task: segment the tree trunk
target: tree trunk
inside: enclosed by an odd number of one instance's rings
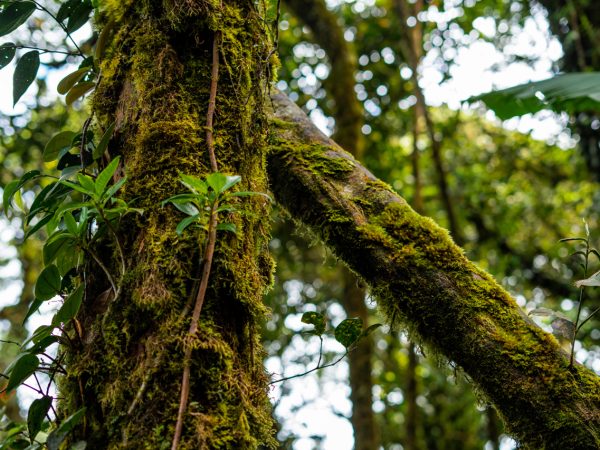
[[[215,40],[220,64],[214,120],[215,151],[221,173],[242,174],[242,190],[267,191],[264,162],[266,120],[263,111],[271,46],[260,11],[249,0],[228,1],[221,5],[213,0],[107,2],[98,19],[103,23],[114,21],[117,27],[108,56],[101,62],[102,78],[94,97],[93,110],[102,128],[115,121],[115,133],[109,147],[112,156],[121,155],[128,178],[124,195],[145,213],[122,224],[118,232],[125,254],[126,272],[120,281],[121,295],[113,299],[103,274],[89,266],[86,298],[79,317],[83,330],[81,341],[68,355],[68,376],[60,382],[61,410],[64,415],[86,406],[85,425],[76,431],[75,439],[85,439],[90,449],[158,449],[171,447],[179,404],[185,344],[203,261],[201,261],[207,233],[192,227],[178,237],[174,228],[184,216],[170,205],[161,207],[161,201],[186,189],[178,182],[178,173],[202,176],[211,172],[205,136],[210,85],[218,80],[210,74],[214,66],[212,55]],[[211,274],[198,332],[192,337],[191,386],[179,449],[251,449],[275,446],[273,421],[268,396],[258,322],[266,317],[262,298],[272,279],[273,264],[267,252],[269,205],[263,197],[251,197],[236,205],[242,211],[226,218],[237,226],[237,235],[219,232]],[[115,248],[99,248],[117,281],[120,277]]]
[[[281,94],[274,94],[273,101],[277,116],[269,161],[270,181],[279,202],[287,207],[292,216],[305,223],[343,260],[370,285],[384,313],[392,324],[402,319],[422,341],[460,366],[497,409],[508,429],[528,449],[597,449],[600,444],[600,379],[588,369],[578,365],[570,370],[568,359],[554,338],[534,324],[503,289],[486,273],[468,261],[446,232],[429,219],[418,215],[384,183],[378,180],[332,141],[321,134],[298,108]]]

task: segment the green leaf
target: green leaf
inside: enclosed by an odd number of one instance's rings
[[[62,22],[68,18],[81,1],[82,0],[69,0],[63,3],[62,3],[56,16],[58,21]]]
[[[216,229],[219,231],[225,231],[230,232],[237,235],[237,229],[234,223],[221,223],[217,225]]]
[[[3,36],[12,32],[25,22],[34,11],[35,11],[36,7],[34,3],[29,1],[18,2],[10,3],[1,10],[0,15],[0,36]]]
[[[127,180],[127,176],[121,178],[118,182],[113,185],[106,191],[102,197],[104,200],[112,198],[117,191],[124,185]]]
[[[76,133],[69,131],[63,131],[56,134],[49,140],[44,149],[43,154],[43,158],[44,162],[50,162],[55,160],[59,158],[62,151],[70,149],[72,141]]]
[[[95,184],[95,191],[99,196],[103,194],[109,182],[118,168],[120,160],[120,156],[118,156],[112,160],[106,168],[99,173],[96,179]]]
[[[48,347],[60,341],[59,337],[54,335],[50,335],[44,337],[27,350],[29,353],[36,354],[42,353],[46,351]]]
[[[92,156],[94,160],[101,158],[105,152],[108,146],[110,140],[114,132],[115,126],[115,122],[113,122],[107,129],[102,136],[98,145],[93,151],[93,155]]]
[[[64,274],[77,263],[78,251],[76,244],[76,240],[70,235],[64,232],[59,232],[48,239],[43,248],[43,254],[44,264],[48,265],[57,260],[56,264],[60,272]]]
[[[52,397],[48,396],[44,396],[33,401],[28,412],[27,422],[29,437],[32,443],[40,430],[52,403]]]
[[[87,447],[87,442],[82,440],[78,441],[71,446],[70,450],[85,450]]]
[[[25,324],[29,317],[38,311],[39,307],[43,304],[43,300],[36,298],[34,298],[28,310],[24,319],[23,320],[23,324]]]
[[[224,188],[228,182],[227,177],[219,172],[215,172],[210,174],[206,178],[206,183],[218,194],[222,193]]]
[[[186,187],[193,192],[197,194],[206,194],[208,189],[206,182],[196,177],[183,174],[180,174],[181,183]]]
[[[172,204],[180,211],[190,216],[195,216],[199,215],[199,212],[196,206],[189,202],[186,202],[172,201]]]
[[[18,60],[13,77],[13,106],[16,105],[19,100],[35,79],[40,65],[39,52],[37,51],[31,51],[26,53]]]
[[[200,216],[199,215],[195,215],[193,216],[187,217],[183,219],[183,220],[179,222],[176,228],[176,234],[181,235],[186,228],[198,220]]]
[[[20,385],[30,376],[35,372],[39,365],[39,360],[36,356],[29,353],[24,353],[19,356],[17,360],[11,368],[9,380],[5,391],[10,391],[16,388]]]
[[[561,317],[557,317],[552,321],[551,325],[554,336],[561,337],[571,342],[575,336],[576,329],[575,325],[571,320]]]
[[[379,323],[369,326],[364,330],[363,330],[361,334],[361,337],[366,337],[373,333],[376,329],[380,328],[383,324]]]
[[[352,318],[343,320],[335,329],[334,336],[337,341],[341,343],[344,347],[349,348],[353,344],[360,338],[363,326],[362,319],[358,318]]]
[[[32,342],[36,344],[52,334],[55,328],[54,326],[48,325],[42,325],[35,330],[31,336],[22,343],[21,348],[25,348],[28,343]]]
[[[89,72],[92,68],[86,67],[77,70],[71,73],[66,76],[58,83],[57,90],[58,93],[63,95],[73,88],[73,86],[77,83]]]
[[[79,228],[77,222],[71,212],[68,211],[64,214],[63,218],[65,223],[65,225],[69,233],[73,235],[77,236],[79,232]]]
[[[468,102],[483,101],[488,108],[492,109],[501,120],[505,120],[515,116],[519,116],[529,113],[534,113],[543,109],[551,109],[558,112],[566,112],[572,114],[580,112],[600,111],[600,72],[588,72],[584,73],[572,73],[556,75],[552,78],[541,81],[527,83],[509,88],[480,95],[467,100]]]
[[[90,176],[80,173],[77,174],[77,179],[79,183],[87,192],[91,197],[95,197],[96,187],[96,183]]]
[[[260,196],[265,197],[269,202],[273,203],[273,199],[268,195],[264,193],[260,192],[248,191],[239,191],[233,193],[227,194],[227,197],[241,197]]]
[[[43,269],[36,282],[34,290],[35,297],[41,300],[48,300],[54,297],[60,291],[61,279],[59,271],[56,266],[51,264]]]
[[[53,322],[54,325],[58,325],[60,323],[66,323],[75,317],[78,312],[81,305],[82,299],[83,301],[84,287],[81,283],[67,298],[59,310],[54,317]]]
[[[67,26],[67,30],[70,34],[82,27],[89,19],[90,13],[92,12],[93,8],[90,0],[85,0],[78,2],[78,6],[75,7],[69,16]]]
[[[576,237],[578,238],[564,238],[559,240],[559,242],[580,241],[587,242],[587,240],[586,238],[582,238]]]
[[[8,42],[0,45],[0,70],[6,66],[11,62],[14,57],[16,52],[16,48],[14,43]]]
[[[80,82],[71,88],[67,94],[65,100],[66,105],[69,106],[74,102],[81,97],[85,95],[90,91],[96,87],[96,83],[92,82]]]
[[[555,311],[551,309],[543,307],[539,307],[541,308],[536,308],[530,311],[529,311],[528,315],[533,316],[539,316],[544,317],[553,316],[555,315]]]
[[[237,175],[232,175],[234,176],[226,176],[226,182],[219,192],[222,193],[228,190],[233,186],[241,181],[241,176]]]
[[[6,185],[3,192],[3,207],[6,214],[14,196],[20,188],[26,184],[30,180],[36,178],[41,175],[39,170],[34,170],[26,173],[18,180],[14,180]]]
[[[326,320],[324,315],[313,311],[309,312],[305,312],[302,316],[301,321],[306,324],[314,325],[314,331],[316,335],[321,336],[325,332],[326,326]]]
[[[585,286],[592,287],[596,287],[600,286],[600,271],[598,271],[586,279],[582,280],[579,280],[575,282],[576,287],[580,288]]]
[[[82,408],[64,420],[58,428],[51,432],[47,439],[46,444],[49,450],[59,450],[60,444],[64,441],[67,436],[73,429],[76,426],[81,422],[84,416],[86,408]]]
[[[113,30],[115,26],[115,22],[111,20],[104,26],[98,37],[95,50],[94,57],[95,60],[100,61],[104,57],[105,49]]]

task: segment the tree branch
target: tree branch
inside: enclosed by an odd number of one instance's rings
[[[294,218],[309,226],[331,249],[370,285],[382,310],[392,324],[401,319],[423,342],[461,367],[495,406],[512,434],[528,449],[596,449],[600,444],[600,378],[580,365],[569,369],[568,358],[553,337],[536,326],[492,277],[467,260],[460,248],[454,244],[447,232],[430,220],[415,213],[406,202],[315,127],[301,110],[281,93],[275,93],[272,99],[276,114],[272,124],[271,149],[268,160],[268,172],[275,196]]]

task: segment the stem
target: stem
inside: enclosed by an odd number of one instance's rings
[[[110,273],[106,267],[95,253],[91,249],[86,246],[81,247],[89,254],[100,267],[103,271],[107,277],[111,285],[112,290],[115,294],[115,299],[117,296],[117,288],[115,283]]]
[[[579,325],[578,327],[583,302],[583,298],[584,286],[581,286],[580,288],[578,309],[575,324],[575,331],[573,335],[571,346],[570,359],[569,368],[573,368],[574,358],[574,347],[576,339],[577,332],[579,329]],[[586,279],[588,270],[589,248],[589,240],[586,239],[586,254],[584,270],[584,279]]]
[[[176,426],[175,433],[173,438],[171,450],[177,450],[180,441],[182,432],[184,415],[186,410],[190,387],[190,367],[192,347],[191,342],[197,331],[199,320],[207,289],[209,279],[216,240],[217,215],[216,210],[218,205],[216,201],[211,208],[208,235],[208,241],[204,255],[204,263],[201,280],[195,303],[190,326],[185,344],[184,363],[180,401]]]
[[[68,56],[79,56],[79,54],[75,53],[58,50],[53,50],[41,48],[33,46],[19,45],[6,46],[9,48],[11,47],[17,49],[27,49],[36,50],[42,53],[53,53],[60,54]]]
[[[218,171],[218,167],[215,154],[213,134],[213,121],[216,104],[216,98],[218,81],[219,61],[219,44],[221,33],[220,31],[216,31],[213,41],[212,52],[212,65],[210,91],[206,123],[206,142],[208,147],[211,169],[214,173]]]
[[[58,20],[56,16],[41,4],[34,0],[32,0],[35,5],[41,10],[45,12],[53,19],[54,19],[67,35],[67,36],[71,41],[77,50],[78,53],[83,59],[85,56],[80,48],[74,40],[71,35],[67,29],[62,23],[62,22]]]
[[[204,263],[199,287],[192,316],[188,337],[185,342],[184,363],[180,400],[175,432],[172,443],[171,450],[176,450],[181,439],[184,415],[187,408],[190,386],[190,367],[192,347],[191,342],[198,329],[198,324],[206,293],[210,274],[216,241],[217,215],[218,201],[217,199],[211,207],[208,231],[208,240],[203,259]],[[216,104],[219,66],[219,44],[221,35],[221,31],[216,31],[213,39],[212,52],[212,64],[210,89],[206,123],[206,142],[208,149],[211,171],[218,172],[218,166],[215,154],[213,131],[213,121]]]
[[[333,362],[322,366],[318,365],[312,369],[305,372],[276,380],[269,382],[268,385],[272,385],[278,383],[307,375],[320,369],[328,368],[337,364],[345,358],[349,353],[352,349],[348,349],[342,356]]]
[[[600,307],[598,307],[584,320],[577,326],[576,331],[577,332],[581,329],[583,325],[589,321],[599,310],[600,312]]]
[[[124,254],[124,250],[116,232],[110,221],[107,218],[104,213],[103,207],[94,201],[94,204],[98,210],[99,214],[106,224],[109,230],[113,236],[115,240],[120,257],[121,263],[121,273],[123,277],[126,271],[126,267]]]

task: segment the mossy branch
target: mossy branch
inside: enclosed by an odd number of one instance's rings
[[[576,365],[570,370],[568,357],[554,338],[533,323],[510,296],[489,275],[469,261],[444,229],[413,211],[405,201],[316,128],[301,110],[281,93],[275,93],[272,99],[276,114],[273,123],[268,168],[272,189],[279,203],[286,207],[292,216],[310,227],[336,255],[369,284],[382,310],[392,324],[401,319],[415,336],[462,368],[499,412],[507,426],[507,430],[528,449],[596,449],[600,444],[600,378],[584,367]]]

